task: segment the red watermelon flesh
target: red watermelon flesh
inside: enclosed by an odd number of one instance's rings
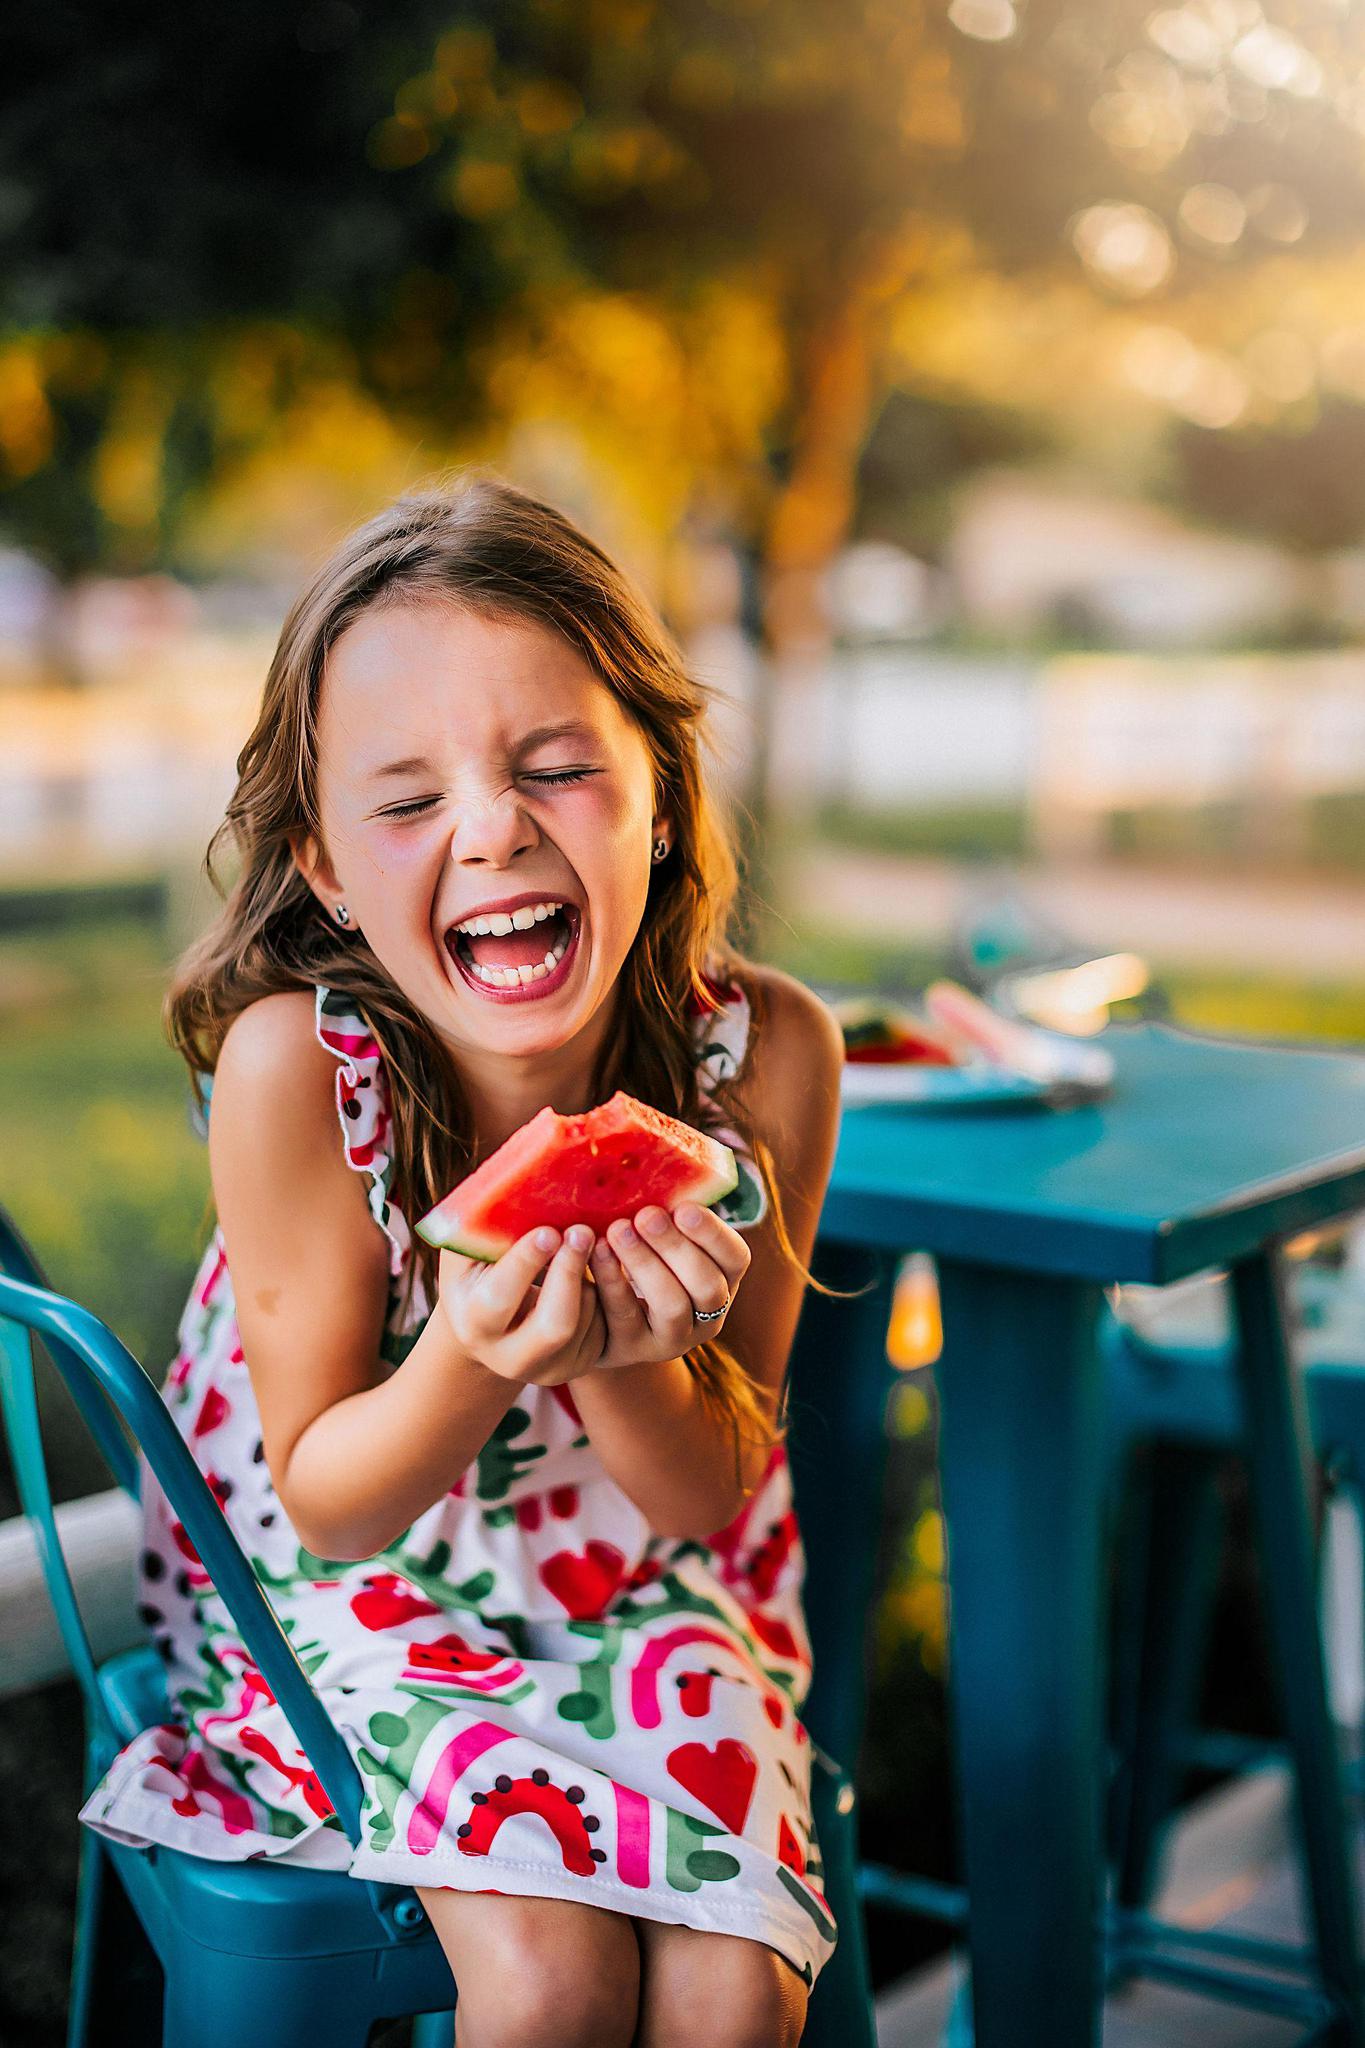
[[[709,1207],[738,1184],[734,1156],[727,1146],[618,1090],[604,1105],[580,1115],[562,1116],[547,1106],[503,1144],[416,1224],[417,1233],[431,1244],[491,1262],[534,1227],[547,1224],[561,1231],[576,1221],[587,1224],[600,1236],[610,1223],[654,1203],[670,1211],[686,1200]]]

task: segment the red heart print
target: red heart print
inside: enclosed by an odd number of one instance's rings
[[[366,1578],[361,1589],[351,1597],[350,1604],[356,1619],[367,1629],[378,1632],[394,1627],[403,1628],[418,1617],[440,1613],[440,1606],[428,1599],[398,1574],[376,1574]]]
[[[599,1619],[624,1578],[625,1556],[613,1545],[595,1539],[589,1541],[584,1553],[558,1552],[538,1566],[541,1581],[574,1620]]]
[[[752,1631],[763,1645],[776,1656],[794,1661],[803,1661],[801,1650],[788,1624],[779,1618],[762,1614],[755,1610],[750,1613],[749,1620]]]
[[[701,1743],[686,1743],[668,1754],[667,1771],[715,1814],[730,1834],[741,1834],[758,1774],[757,1760],[745,1745],[731,1738],[722,1738],[711,1750]]]

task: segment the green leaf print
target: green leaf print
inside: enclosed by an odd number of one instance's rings
[[[405,1717],[383,1710],[372,1715],[367,1728],[372,1742],[385,1753],[382,1759],[363,1747],[356,1753],[360,1769],[371,1782],[362,1814],[362,1827],[368,1831],[370,1847],[380,1851],[390,1847],[395,1837],[397,1802],[410,1781],[419,1753],[433,1729],[444,1719],[449,1710],[445,1702],[434,1702],[418,1697]]]
[[[382,1361],[395,1367],[401,1365],[415,1346],[421,1334],[420,1330],[401,1333],[386,1329],[380,1341],[380,1356]]]
[[[518,1451],[511,1441],[523,1434],[530,1424],[530,1415],[515,1405],[507,1411],[478,1455],[476,1492],[479,1500],[494,1501],[502,1499],[527,1466],[546,1455],[546,1445],[530,1444]]]
[[[832,1942],[837,1937],[834,1923],[821,1909],[811,1892],[782,1864],[776,1866],[776,1876],[793,1899],[812,1919],[825,1940]]]
[[[741,1865],[729,1852],[697,1847],[700,1842],[724,1834],[723,1828],[699,1820],[669,1806],[666,1810],[666,1880],[673,1888],[685,1892],[695,1892],[703,1883],[728,1881],[738,1875]]]
[[[620,1656],[624,1638],[621,1630],[612,1624],[572,1621],[567,1625],[571,1633],[601,1638],[597,1657],[576,1667],[581,1686],[560,1699],[557,1710],[561,1718],[581,1724],[589,1735],[597,1739],[610,1739],[617,1731],[611,1696],[611,1669]]]
[[[744,1159],[736,1155],[737,1182],[735,1187],[714,1206],[714,1214],[732,1227],[757,1221],[762,1215],[764,1207],[763,1190],[756,1176]]]

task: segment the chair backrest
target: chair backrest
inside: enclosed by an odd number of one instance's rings
[[[22,1504],[33,1525],[36,1543],[69,1657],[86,1697],[97,1735],[111,1756],[121,1740],[102,1697],[93,1656],[60,1543],[43,1461],[33,1369],[32,1338],[38,1335],[87,1420],[102,1411],[101,1447],[115,1438],[128,1456],[114,1413],[128,1425],[316,1773],[354,1847],[360,1844],[361,1781],[353,1759],[318,1698],[234,1535],[151,1378],[107,1327],[90,1312],[37,1284],[0,1273],[0,1401],[13,1448]],[[4,1247],[7,1260],[21,1243],[10,1225]]]
[[[83,1418],[118,1485],[134,1499],[139,1495],[139,1478],[135,1453],[117,1424],[108,1404],[93,1390],[83,1374],[73,1374],[58,1360],[60,1369]],[[44,1455],[35,1407],[11,1400],[9,1388],[0,1382],[0,1393],[21,1502],[29,1515],[37,1513],[31,1502],[45,1502],[51,1506]],[[0,1274],[44,1290],[51,1286],[37,1259],[10,1216],[0,1206]],[[31,1373],[25,1384],[31,1387]]]

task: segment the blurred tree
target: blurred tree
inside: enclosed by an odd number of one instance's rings
[[[849,527],[867,432],[897,374],[907,305],[973,297],[1011,276],[1066,305],[1072,326],[1157,304],[1171,329],[1292,245],[1298,265],[1356,241],[1362,224],[1365,10],[1293,0],[1195,0],[1157,11],[1141,0],[711,0],[323,0],[242,0],[229,19],[197,0],[168,11],[145,0],[134,8],[12,10],[0,33],[7,89],[0,144],[0,448],[10,476],[0,517],[60,568],[172,564],[190,512],[319,391],[368,399],[422,450],[450,448],[537,405],[576,408],[676,513],[693,486],[748,553],[775,664],[821,641],[818,576]],[[1227,366],[1196,366],[1188,401],[1150,347],[1142,361],[1158,402],[1214,428],[1231,424]],[[1067,403],[1065,353],[1027,366]],[[940,397],[974,366],[942,365]],[[985,323],[977,353],[1008,342]]]

